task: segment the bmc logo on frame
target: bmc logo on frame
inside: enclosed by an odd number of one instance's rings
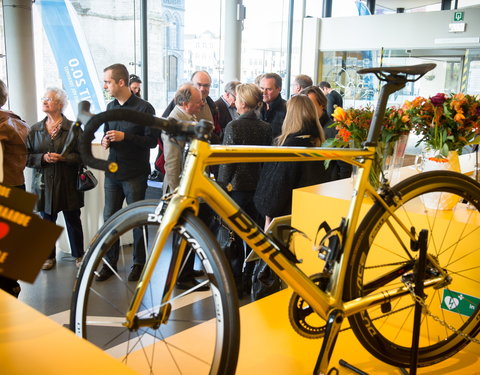
[[[480,303],[480,299],[466,294],[457,292],[450,290],[444,289],[441,307],[442,309],[457,313],[466,316],[471,316],[475,311],[477,307]]]

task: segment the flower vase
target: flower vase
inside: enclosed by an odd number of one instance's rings
[[[386,151],[387,145],[380,141],[378,147],[377,145],[377,150],[374,161],[373,161],[369,176],[369,182],[377,191],[380,186],[382,178],[382,171],[384,164],[384,156]]]
[[[392,186],[400,181],[400,168],[402,168],[404,160],[407,143],[408,143],[409,133],[407,133],[399,136],[396,142],[390,143],[389,147],[386,147],[384,155],[383,167],[384,173],[386,177],[389,181]]]
[[[430,171],[453,171],[460,172],[460,165],[458,153],[457,151],[449,151],[447,158],[439,158],[436,156],[440,153],[434,150],[430,150],[422,153],[422,161],[419,168],[417,164],[417,170],[425,172]],[[426,208],[440,210],[452,210],[461,198],[456,195],[447,193],[430,193],[424,195],[423,200]]]

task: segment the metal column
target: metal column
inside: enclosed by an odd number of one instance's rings
[[[332,0],[323,0],[323,7],[322,14],[322,18],[328,18],[332,17]]]
[[[3,0],[3,6],[7,70],[10,109],[22,117],[27,123],[32,124],[38,121],[37,112],[37,107],[34,52],[32,10],[32,0]]]
[[[223,79],[225,83],[233,80],[239,80],[241,77],[241,48],[242,26],[243,21],[245,18],[245,8],[242,3],[242,0],[225,0],[225,15],[224,20],[225,28],[224,49],[225,53],[224,60],[224,72]]]
[[[290,96],[291,71],[292,48],[293,28],[294,1],[295,0],[290,0],[289,3],[288,17],[287,46],[286,72],[285,82],[283,86],[284,86],[287,100]]]
[[[142,95],[143,99],[148,100],[148,38],[147,40],[148,32],[148,28],[147,5],[147,0],[141,0],[140,17],[140,22],[141,54],[141,59],[142,85]]]

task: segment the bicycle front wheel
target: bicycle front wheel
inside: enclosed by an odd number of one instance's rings
[[[428,230],[428,253],[450,277],[445,285],[426,289],[420,331],[418,366],[428,366],[448,358],[463,348],[480,331],[480,225],[480,185],[470,178],[454,172],[426,172],[403,181],[391,189],[397,193],[398,201],[391,199],[389,204],[395,215],[409,230],[414,230],[417,235],[423,229]],[[369,211],[356,232],[349,269],[354,270],[345,280],[345,299],[350,300],[386,290],[397,289],[413,283],[419,251],[412,251],[409,235],[402,230],[392,214],[377,202]],[[364,347],[374,356],[385,362],[398,367],[410,367],[413,324],[415,302],[411,292],[382,306],[375,306],[348,318],[355,334]],[[426,280],[438,277],[440,273],[430,261],[426,268]],[[446,202],[450,202],[451,207],[446,207]]]
[[[236,290],[225,259],[213,237],[201,220],[191,214],[185,214],[175,229],[168,244],[162,252],[152,277],[148,282],[148,288],[135,317],[144,321],[140,327],[130,330],[123,325],[137,282],[127,281],[131,263],[133,230],[142,230],[142,237],[148,258],[161,216],[155,213],[159,201],[147,200],[129,205],[110,218],[99,231],[91,243],[75,283],[72,299],[70,326],[73,331],[142,374],[231,374],[235,372],[239,345],[239,317]],[[171,299],[162,302],[165,288],[173,281],[168,276],[173,264],[175,249],[183,241],[188,241],[190,256],[198,256],[197,262],[206,275],[197,279],[208,287],[206,291],[174,289]],[[120,241],[120,254],[114,275],[107,280],[97,281],[96,276],[103,265],[108,263],[105,254],[116,241]],[[169,308],[168,319],[160,324],[154,318],[164,308]],[[144,318],[151,318],[152,322],[147,325]]]

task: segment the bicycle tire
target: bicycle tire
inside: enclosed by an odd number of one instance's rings
[[[417,235],[422,229],[428,229],[428,253],[434,255],[442,268],[453,278],[449,284],[439,289],[429,288],[425,290],[426,298],[424,302],[431,314],[452,326],[456,331],[448,329],[423,310],[421,319],[420,342],[418,354],[418,367],[433,365],[455,354],[471,341],[462,335],[473,337],[480,331],[480,287],[480,249],[471,245],[480,243],[478,211],[480,207],[480,185],[472,179],[459,173],[440,171],[423,173],[404,180],[392,188],[400,198],[395,212],[408,228],[415,227]],[[356,231],[349,269],[356,271],[346,276],[344,298],[349,301],[372,293],[404,286],[401,277],[412,277],[413,271],[404,272],[381,286],[368,284],[386,271],[392,271],[402,265],[412,264],[413,260],[408,260],[407,253],[415,260],[419,253],[410,251],[410,241],[393,220],[389,212],[377,201],[371,208]],[[374,356],[382,361],[397,367],[410,367],[413,322],[414,300],[410,293],[384,306],[384,313],[379,305],[349,317],[351,328],[362,345]],[[452,210],[436,210],[431,207],[431,194],[456,194],[460,200]],[[470,311],[465,311],[463,302],[469,302]],[[391,234],[393,230],[399,235],[398,240]],[[401,242],[409,251],[401,250]],[[427,272],[434,273],[428,266]]]
[[[239,311],[233,279],[228,270],[228,264],[213,236],[200,219],[189,213],[185,213],[174,230],[178,239],[189,238],[190,243],[194,242],[195,251],[207,276],[209,290],[205,292],[185,291],[175,289],[172,298],[172,309],[167,323],[157,327],[144,327],[130,331],[121,325],[134,291],[135,283],[126,281],[130,256],[127,246],[121,246],[121,253],[126,249],[117,266],[117,274],[105,281],[99,282],[95,280],[95,273],[102,265],[104,255],[114,242],[130,235],[133,228],[142,227],[146,242],[157,232],[158,222],[149,221],[148,216],[155,212],[159,201],[145,200],[129,205],[111,217],[92,240],[74,286],[71,306],[70,327],[77,335],[86,339],[140,373],[151,374],[231,374],[235,372],[239,347]],[[171,254],[166,247],[159,260],[142,302],[142,306],[136,316],[145,316],[158,310],[166,280],[164,269],[169,266]]]

